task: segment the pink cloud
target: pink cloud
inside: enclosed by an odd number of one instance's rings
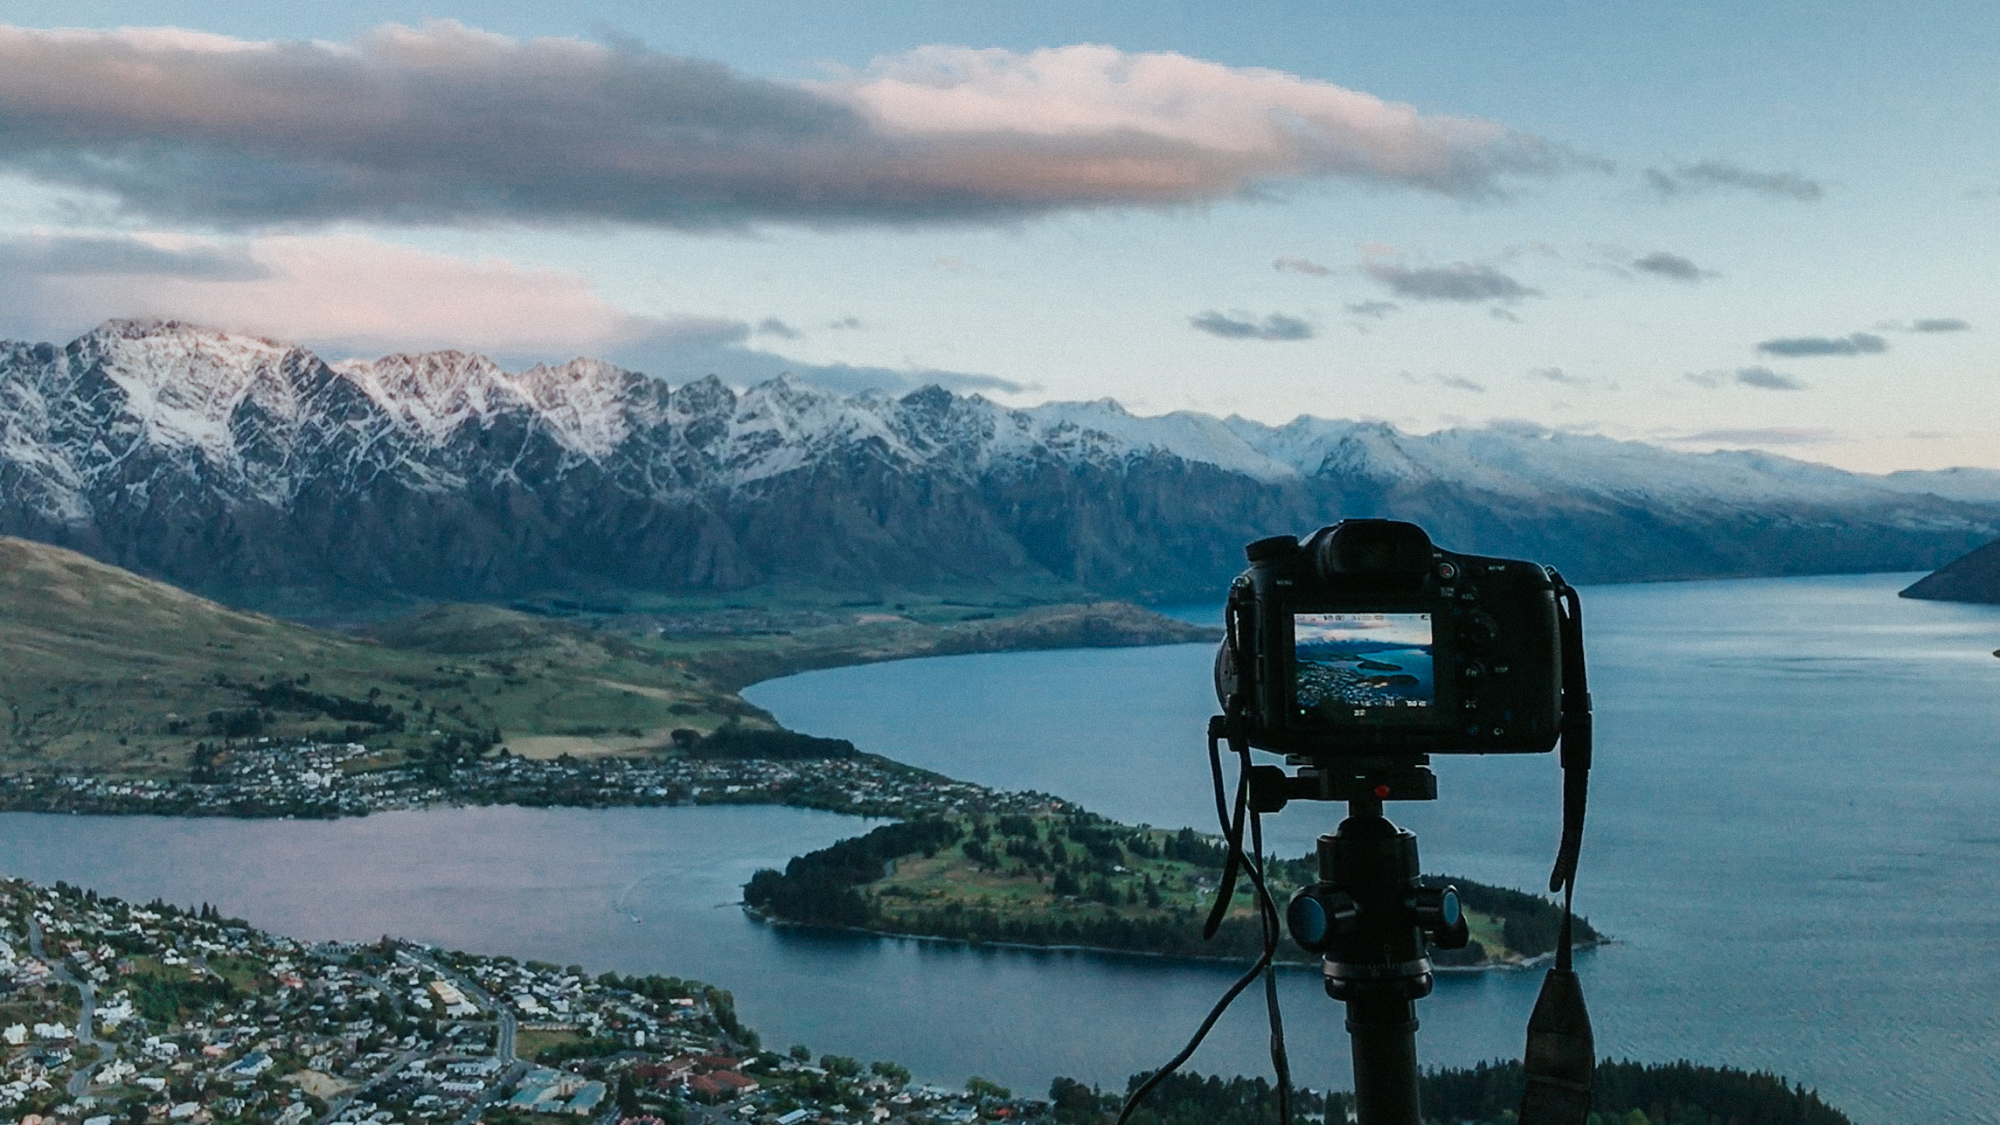
[[[172,317],[350,349],[357,354],[452,347],[506,353],[595,353],[678,334],[693,338],[726,338],[743,333],[738,322],[685,316],[651,317],[625,311],[593,291],[585,277],[568,271],[525,267],[496,257],[467,262],[357,235],[272,236],[235,244],[175,236],[146,236],[130,240],[128,251],[144,247],[191,262],[236,261],[246,267],[238,270],[46,271],[32,291],[11,296],[38,309],[44,321],[87,323],[108,315]],[[47,257],[59,263],[62,247]]]
[[[0,168],[42,183],[91,190],[150,220],[248,228],[357,221],[401,223],[626,223],[696,229],[781,221],[815,225],[992,222],[1075,208],[1190,205],[1318,179],[1342,179],[1466,196],[1492,194],[1506,175],[1558,172],[1572,160],[1555,146],[1492,122],[1432,114],[1318,80],[1164,53],[1132,54],[1096,45],[1018,52],[935,46],[880,60],[866,71],[816,83],[781,83],[739,74],[717,63],[570,39],[513,39],[443,20],[417,27],[385,26],[350,43],[249,41],[172,29],[45,31],[0,27]]]

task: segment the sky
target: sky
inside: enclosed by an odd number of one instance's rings
[[[1280,423],[1302,414],[1387,421],[1412,432],[1495,424],[1603,434],[1688,450],[1754,448],[1864,471],[2000,464],[2000,315],[1993,276],[2000,252],[2000,7],[1991,4],[1573,3],[920,3],[331,2],[308,6],[214,0],[8,0],[0,24],[0,337],[65,342],[112,316],[166,316],[306,343],[331,359],[456,346],[513,364],[597,355],[678,384],[713,372],[741,386],[789,371],[835,390],[904,392],[930,382],[1015,405],[1112,397],[1137,414],[1193,410]]]

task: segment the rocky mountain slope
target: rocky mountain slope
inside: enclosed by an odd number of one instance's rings
[[[589,359],[510,374],[481,356],[447,352],[328,364],[301,347],[173,322],[112,321],[65,346],[0,342],[0,532],[53,542],[241,604],[270,604],[286,591],[494,600],[547,591],[688,592],[787,584],[860,591],[1030,584],[1151,599],[1213,598],[1239,566],[1241,543],[1277,531],[1304,531],[1341,516],[1390,515],[1422,521],[1446,546],[1542,559],[1585,581],[1932,567],[2000,534],[2000,473],[1857,475],[1763,454],[1685,454],[1597,437],[1488,429],[1410,436],[1385,425],[1304,418],[1282,427],[1188,413],[1140,419],[1109,401],[1015,409],[929,387],[903,397],[834,395],[786,378],[738,392],[709,377],[677,386]]]
[[[1921,599],[2000,604],[2000,540],[1995,540],[1945,565],[1902,591],[1900,596]]]

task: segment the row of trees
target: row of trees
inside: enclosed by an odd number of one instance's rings
[[[1770,1073],[1702,1065],[1686,1061],[1658,1065],[1606,1060],[1596,1065],[1590,1125],[1853,1125],[1850,1119],[1811,1091]],[[1267,1079],[1205,1077],[1185,1072],[1162,1081],[1130,1119],[1133,1125],[1276,1125],[1277,1091]],[[1418,1080],[1424,1121],[1451,1125],[1513,1125],[1525,1082],[1519,1062],[1504,1061],[1429,1071]],[[1065,1078],[1056,1078],[1049,1093],[1059,1125],[1104,1125],[1149,1075],[1144,1072],[1129,1079],[1125,1094],[1114,1094]],[[1295,1088],[1291,1099],[1295,1120],[1347,1121],[1353,1111],[1352,1094],[1337,1092],[1324,1096]]]

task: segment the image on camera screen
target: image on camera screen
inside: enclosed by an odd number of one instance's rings
[[[1363,719],[1427,719],[1435,701],[1432,620],[1429,613],[1294,613],[1295,697],[1301,716],[1336,722]]]

